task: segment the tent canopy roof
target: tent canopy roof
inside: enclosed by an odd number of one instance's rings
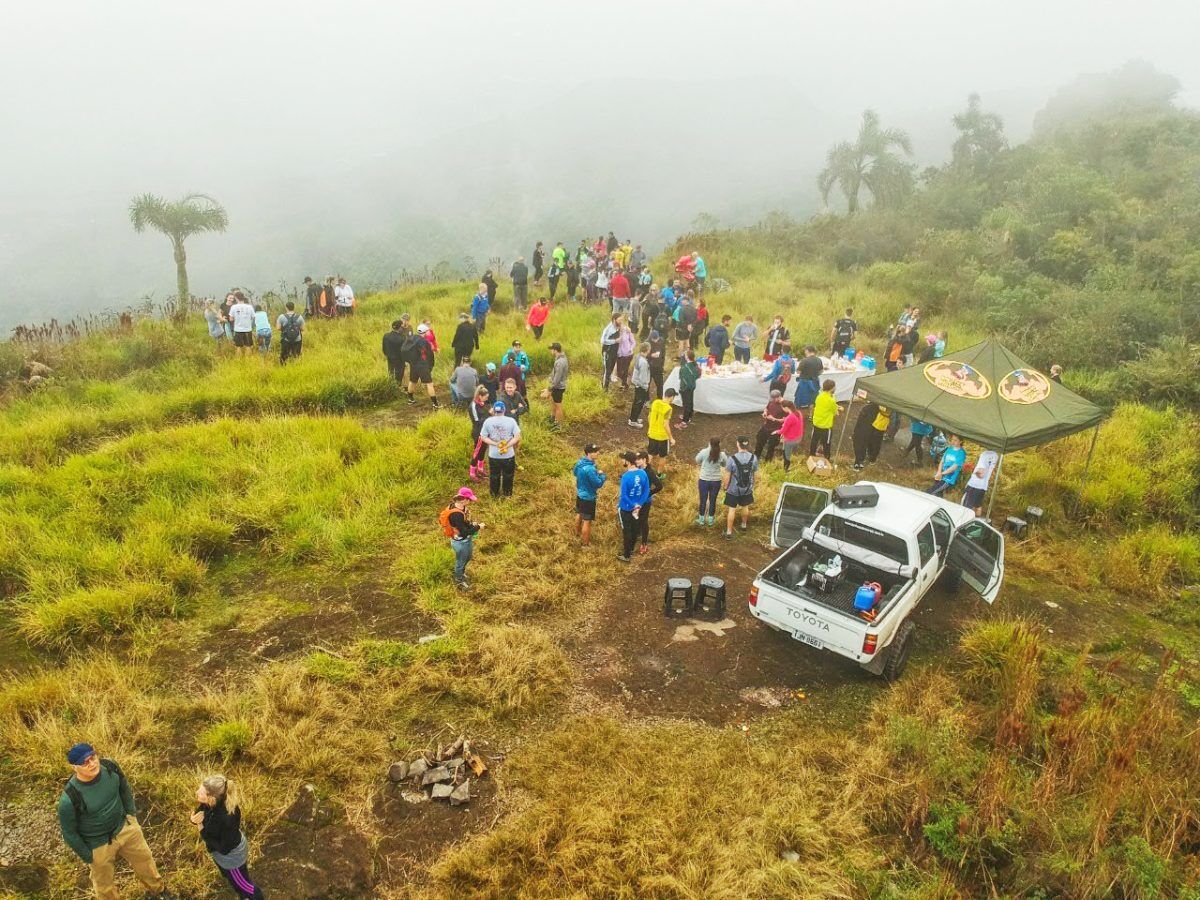
[[[1103,410],[1027,365],[997,341],[990,339],[931,362],[859,380],[859,386],[875,403],[1002,453],[1010,452],[1045,443],[1098,425],[1105,415]]]

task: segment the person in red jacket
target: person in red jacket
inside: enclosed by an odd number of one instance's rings
[[[542,297],[533,304],[528,311],[526,323],[535,336],[535,340],[540,340],[551,308],[548,298]]]
[[[612,304],[612,310],[614,314],[628,315],[631,303],[632,291],[628,279],[622,270],[614,267],[614,272],[610,280],[609,288]]]
[[[424,338],[430,345],[435,354],[441,351],[432,327],[430,318],[427,317],[422,319],[420,324],[425,327]]]

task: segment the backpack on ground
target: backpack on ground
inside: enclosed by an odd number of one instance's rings
[[[457,529],[450,523],[450,515],[458,511],[454,506],[449,506],[440,511],[438,517],[438,521],[441,526],[446,537],[455,537],[458,533]]]
[[[71,779],[67,779],[64,788],[64,792],[70,801],[74,810],[78,827],[81,821],[83,814],[86,810],[86,805],[78,788],[72,783]],[[117,776],[120,783],[119,787],[126,785],[127,781],[119,765],[113,760],[105,758],[100,758],[101,769]]]
[[[285,315],[283,324],[281,328],[281,339],[286,342],[293,343],[301,340],[301,329],[298,315],[294,313]]]

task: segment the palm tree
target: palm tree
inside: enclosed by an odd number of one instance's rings
[[[891,203],[905,196],[913,185],[913,166],[904,158],[912,155],[911,141],[907,133],[900,129],[881,127],[878,113],[866,109],[857,140],[853,143],[843,142],[832,147],[828,154],[826,167],[818,177],[818,185],[826,204],[834,184],[839,185],[846,199],[849,215],[858,211],[860,190],[865,187],[877,204]],[[893,147],[903,151],[904,157],[896,152]]]
[[[224,232],[229,224],[226,210],[212,197],[202,194],[190,194],[175,202],[169,202],[156,195],[146,193],[133,199],[129,211],[134,231],[142,233],[148,226],[164,234],[171,240],[177,271],[178,310],[180,314],[186,311],[190,298],[186,261],[185,240],[192,235],[201,232]]]

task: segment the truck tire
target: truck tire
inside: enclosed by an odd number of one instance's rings
[[[913,634],[917,628],[912,621],[905,621],[899,628],[895,637],[887,649],[888,657],[883,667],[882,676],[889,683],[894,682],[900,678],[906,666],[913,642]]]

